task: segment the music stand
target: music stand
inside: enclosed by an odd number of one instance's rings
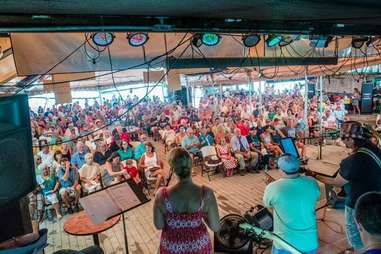
[[[124,213],[140,206],[150,201],[136,183],[131,178],[118,183],[92,193],[87,196],[80,199],[80,203],[92,221],[96,224],[117,216],[122,215],[125,248],[127,254],[128,254],[128,244]]]

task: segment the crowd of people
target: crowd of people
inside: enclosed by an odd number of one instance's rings
[[[37,111],[31,111],[31,123],[34,147],[38,147],[35,155],[36,175],[44,200],[55,208],[58,218],[60,203],[70,211],[77,209],[78,198],[82,195],[99,189],[103,186],[115,183],[126,177],[130,177],[143,187],[147,180],[155,181],[154,193],[168,179],[168,171],[164,170],[162,159],[155,151],[154,143],[147,141],[147,136],[152,136],[155,141],[161,140],[168,149],[179,146],[183,147],[194,157],[202,157],[202,147],[214,146],[217,154],[223,165],[224,175],[229,177],[236,173],[243,174],[269,168],[271,158],[277,158],[283,154],[278,141],[283,137],[291,137],[295,139],[302,158],[306,157],[303,139],[308,131],[310,136],[318,136],[320,131],[320,118],[323,131],[337,130],[345,119],[346,112],[343,99],[332,101],[327,97],[321,106],[316,97],[311,98],[308,108],[307,123],[304,116],[304,100],[297,89],[281,95],[264,94],[262,103],[263,107],[258,104],[259,98],[242,93],[220,96],[208,96],[202,99],[198,108],[187,107],[180,102],[164,103],[157,98],[147,99],[133,107],[138,101],[137,97],[129,97],[125,99],[115,97],[100,104],[96,101],[91,105],[87,100],[83,107],[78,103],[56,106],[44,109],[40,106]]]
[[[146,99],[139,103],[137,97],[121,99],[115,97],[100,104],[96,100],[91,106],[87,100],[83,107],[78,103],[56,106],[45,109],[41,107],[35,112],[31,110],[31,124],[35,155],[36,176],[39,187],[30,197],[31,204],[36,204],[37,209],[33,216],[38,218],[44,206],[49,206],[55,210],[57,218],[61,218],[63,212],[71,213],[79,209],[78,202],[79,197],[131,177],[143,189],[149,189],[148,183],[153,182],[153,193],[157,193],[155,204],[159,209],[155,215],[155,226],[161,230],[166,223],[163,213],[184,210],[181,205],[177,207],[176,200],[182,200],[182,189],[190,189],[195,192],[202,192],[192,203],[199,204],[200,197],[203,204],[194,215],[195,219],[201,210],[211,216],[208,224],[215,232],[219,229],[214,195],[206,188],[196,189],[191,180],[192,164],[198,158],[203,160],[203,147],[213,147],[222,165],[222,171],[225,177],[232,177],[236,174],[257,173],[261,170],[271,168],[271,160],[278,161],[278,165],[285,173],[287,179],[297,178],[305,188],[305,197],[312,208],[320,195],[316,184],[309,179],[299,178],[298,167],[281,149],[280,140],[286,136],[294,139],[302,159],[306,158],[305,145],[305,137],[319,137],[322,133],[337,132],[347,119],[346,101],[344,97],[324,97],[324,102],[320,103],[317,97],[310,98],[307,108],[307,117],[305,117],[304,99],[296,88],[280,95],[265,93],[259,106],[259,97],[242,93],[207,96],[202,99],[198,108],[187,107],[180,102],[165,103],[156,98]],[[162,142],[168,151],[173,151],[169,161],[172,170],[180,180],[173,188],[159,191],[159,187],[168,183],[170,172],[165,168],[160,153],[155,152],[155,143],[151,141]],[[263,204],[287,215],[293,212],[286,209],[287,204],[273,202],[274,194],[281,185],[266,189]],[[303,234],[290,240],[305,243],[302,247],[304,251],[316,251],[318,242],[302,240],[307,236]],[[295,228],[316,220],[316,217],[305,217],[305,222],[295,221]],[[166,238],[171,238],[172,232],[162,237],[161,249],[167,249]],[[205,241],[205,249],[210,249],[210,240],[200,233]],[[316,224],[309,227],[310,235],[316,235]],[[275,244],[273,253],[282,253]],[[275,223],[282,224],[282,214]],[[180,163],[176,161],[176,156],[182,157]],[[179,194],[171,191],[179,187]],[[295,192],[301,191],[299,186],[294,188]],[[291,198],[285,194],[284,200]],[[168,250],[161,253],[173,253]]]

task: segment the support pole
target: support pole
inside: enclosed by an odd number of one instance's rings
[[[127,234],[126,230],[125,219],[124,213],[122,213],[123,228],[124,236],[125,250],[127,251],[124,253],[128,254],[129,253],[128,246]]]
[[[185,106],[189,106],[190,100],[189,88],[189,84],[187,76],[185,75],[186,90],[187,105]]]
[[[304,121],[307,125],[308,123],[308,66],[305,66],[305,84],[304,89],[305,87],[304,96]],[[305,137],[308,137],[308,128],[306,128],[305,133]]]
[[[253,110],[252,105],[253,87],[253,83],[251,73],[252,75],[252,71],[251,69],[247,69],[247,74],[249,85],[249,109],[252,114]]]
[[[322,122],[323,110],[322,112],[323,104],[323,78],[321,75],[319,78],[319,107],[321,112],[319,112],[319,131],[320,135],[319,148],[319,158],[317,159],[321,160],[322,158],[322,152],[323,138],[324,140],[323,133],[323,126]]]
[[[259,109],[260,113],[264,112],[262,110],[262,82],[263,82],[260,78],[259,85]]]

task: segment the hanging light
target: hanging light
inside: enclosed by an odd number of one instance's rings
[[[203,33],[201,36],[201,40],[204,45],[209,46],[214,46],[218,44],[220,42],[221,38],[218,34],[214,33]]]
[[[192,39],[192,44],[196,47],[198,48],[203,44],[201,39],[201,35],[199,34],[195,34]]]
[[[267,36],[266,43],[266,45],[269,47],[273,47],[277,45],[279,45],[279,43],[283,40],[283,36],[282,35],[278,35],[270,34]]]
[[[260,41],[260,35],[256,34],[247,34],[242,36],[242,41],[245,47],[249,47],[248,48],[256,46]]]
[[[283,36],[283,38],[281,42],[279,42],[279,46],[282,47],[286,46],[290,44],[295,41],[300,40],[300,35],[287,35]]]
[[[97,45],[98,46],[105,47],[111,44],[113,41],[115,37],[111,32],[96,32],[91,35],[91,36],[93,43]]]
[[[148,41],[149,37],[147,33],[142,33],[138,32],[140,33],[133,33],[127,34],[127,38],[130,45],[134,47],[138,47],[142,46]]]
[[[370,38],[368,37],[353,37],[352,40],[352,44],[351,42],[352,47],[358,49],[362,48],[364,44],[370,40]]]
[[[314,36],[310,36],[310,45],[311,47],[320,48],[327,48],[329,44],[333,39],[333,37],[332,36],[316,35],[318,36],[312,35]]]

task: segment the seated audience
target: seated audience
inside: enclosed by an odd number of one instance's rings
[[[165,127],[165,128],[161,133],[162,138],[167,146],[169,147],[176,142],[176,132],[171,128],[170,124],[167,124]]]
[[[154,216],[154,224],[157,229],[162,230],[159,251],[159,253],[176,253],[181,247],[181,253],[185,254],[202,253],[212,253],[212,243],[205,222],[213,232],[218,232],[220,228],[218,209],[216,199],[212,190],[207,187],[194,184],[191,177],[192,167],[192,159],[189,153],[183,148],[175,148],[170,151],[168,161],[179,181],[173,186],[161,189],[156,196],[153,210]]]
[[[125,170],[132,179],[137,183],[141,183],[141,180],[138,169],[137,170],[137,165],[136,161],[130,159],[125,161],[125,165],[123,166],[123,170]]]
[[[359,230],[360,234],[364,247],[362,253],[367,254],[381,254],[381,192],[369,192],[362,195],[357,201],[355,207],[355,217]]]
[[[185,127],[181,126],[179,129],[179,131],[176,136],[176,139],[175,140],[177,145],[180,146],[182,145],[183,138],[186,136]]]
[[[300,251],[304,253],[317,253],[318,245],[318,236],[316,214],[315,209],[320,196],[320,190],[316,180],[307,176],[299,175],[300,161],[291,155],[285,154],[278,159],[278,166],[282,173],[282,178],[269,184],[266,188],[263,198],[263,202],[266,207],[273,209],[274,219],[274,227],[273,232],[292,245]],[[272,253],[276,254],[279,253],[286,254],[291,253],[274,243]]]
[[[105,164],[107,160],[106,153],[106,145],[104,141],[100,140],[96,142],[96,149],[94,153],[93,160],[100,165],[104,165]]]
[[[134,152],[132,147],[133,146],[129,144],[128,141],[124,140],[122,140],[120,149],[117,151],[120,157],[121,161],[124,161],[130,159],[134,159]]]
[[[274,142],[273,137],[274,132],[276,132],[270,127],[272,126],[266,125],[268,126],[264,127],[264,131],[261,135],[261,139],[264,144],[266,149],[271,152],[275,154],[275,156],[279,156],[283,154],[283,152],[278,144]]]
[[[216,146],[216,151],[218,156],[221,160],[223,162],[223,166],[226,170],[226,176],[232,176],[234,172],[234,169],[237,168],[238,162],[237,164],[237,159],[233,157],[231,153],[231,149],[230,145],[226,142],[226,138],[221,138]]]
[[[192,128],[188,128],[185,136],[182,141],[181,146],[188,151],[191,155],[201,157],[200,147],[200,143],[198,138],[194,134],[194,132]]]
[[[40,145],[42,146],[42,150],[36,154],[41,157],[42,161],[42,163],[45,163],[49,165],[53,165],[53,160],[54,162],[53,155],[50,150],[50,148],[48,144],[47,140],[41,140]]]
[[[142,155],[146,152],[146,148],[145,143],[147,139],[147,136],[145,134],[141,134],[139,138],[139,143],[135,148],[134,155],[134,159],[137,161],[139,161]]]
[[[86,163],[80,168],[79,172],[81,184],[84,191],[84,192],[89,193],[93,192],[97,190],[101,189],[100,176],[101,170],[99,164],[93,161],[93,154],[89,153],[85,155],[85,159]]]
[[[231,145],[234,156],[238,161],[239,165],[240,174],[244,176],[244,171],[247,166],[248,171],[253,170],[256,174],[260,172],[254,168],[256,167],[258,160],[258,154],[254,152],[250,151],[250,147],[247,141],[246,137],[242,136],[241,134],[241,130],[237,128],[236,128],[233,136],[231,139]]]
[[[69,210],[69,212],[73,212],[72,211],[71,203],[73,202],[74,206],[78,209],[78,203],[81,192],[81,186],[79,183],[79,175],[77,170],[71,164],[65,157],[61,161],[61,167],[59,167],[57,174],[60,184],[60,188],[59,193],[62,200],[65,204]]]
[[[106,172],[107,172],[105,177],[103,178],[103,182],[105,186],[111,185],[119,182],[124,180],[127,176],[124,170],[123,169],[123,164],[121,163],[120,156],[117,152],[113,152],[109,158],[107,160],[105,164]]]
[[[41,189],[46,204],[51,205],[52,205],[56,213],[58,219],[60,219],[62,216],[60,212],[60,206],[58,198],[57,193],[59,189],[59,182],[54,173],[50,170],[50,165],[46,163],[43,163],[39,165],[39,166],[41,174],[37,176],[37,182],[39,185]]]
[[[85,154],[88,152],[86,152],[84,143],[82,141],[78,141],[76,147],[77,148],[76,152],[72,155],[71,162],[71,163],[77,170],[82,167],[85,163]]]
[[[142,156],[139,162],[139,166],[143,171],[145,175],[146,179],[150,180],[151,179],[155,179],[156,181],[154,193],[156,193],[160,186],[164,181],[164,177],[163,164],[161,160],[160,161],[151,142],[147,142],[146,145],[146,151]]]
[[[199,137],[200,147],[201,145],[201,147],[214,145],[214,139],[211,132],[208,133],[208,132],[207,128],[203,127],[205,128],[201,128],[201,133]]]

